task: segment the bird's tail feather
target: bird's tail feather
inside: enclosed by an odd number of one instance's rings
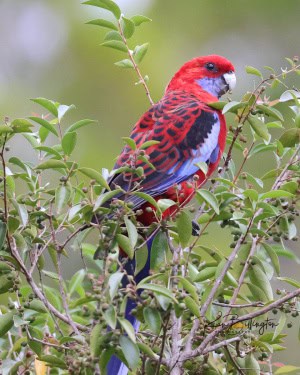
[[[117,356],[113,355],[108,363],[107,368],[107,375],[127,375],[128,371],[127,367]],[[137,332],[140,324],[138,320],[131,314],[132,309],[136,308],[136,302],[130,299],[129,298],[126,305],[125,314],[125,318],[130,321],[136,333]],[[150,255],[153,237],[147,241],[148,253],[147,261],[145,265],[141,271],[135,276],[135,282],[138,283],[149,275],[150,265]],[[133,275],[135,270],[135,258],[131,260],[128,260],[125,267],[128,274]],[[128,281],[125,276],[122,281],[123,287],[126,287]]]

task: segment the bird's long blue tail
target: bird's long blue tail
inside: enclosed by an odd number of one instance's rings
[[[107,367],[107,375],[127,375],[128,371],[127,367],[117,356],[113,355],[109,361]],[[152,238],[147,241],[148,253],[147,261],[145,265],[141,271],[135,276],[135,282],[138,283],[149,275],[150,265],[150,255],[153,238]],[[129,298],[126,305],[125,314],[125,318],[130,321],[136,333],[139,327],[139,323],[137,319],[131,314],[132,309],[136,308],[136,302],[130,299]],[[125,267],[128,274],[133,275],[135,270],[135,258],[131,260],[128,260]],[[124,277],[122,283],[125,288],[128,282],[127,277]]]

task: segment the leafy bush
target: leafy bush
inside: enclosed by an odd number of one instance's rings
[[[283,327],[290,327],[299,310],[300,281],[280,276],[280,259],[286,257],[298,261],[297,257],[288,247],[289,241],[298,241],[296,219],[299,214],[299,184],[300,94],[295,88],[288,89],[285,79],[292,74],[295,79],[300,72],[298,59],[287,59],[290,67],[278,73],[268,66],[266,75],[249,65],[245,70],[257,78],[256,88],[244,94],[239,101],[225,101],[210,104],[228,115],[229,132],[227,152],[215,178],[204,188],[198,190],[195,202],[180,210],[174,221],[163,222],[161,213],[175,203],[169,200],[155,201],[135,187],[128,194],[139,195],[156,207],[158,221],[149,228],[140,227],[138,212],[133,212],[129,204],[114,198],[120,190],[111,191],[106,181],[109,174],[108,170],[98,171],[81,165],[72,158],[78,134],[95,121],[86,119],[67,126],[67,112],[73,108],[44,98],[32,99],[41,107],[42,115],[23,119],[6,120],[0,125],[1,195],[3,201],[0,226],[0,292],[2,296],[0,323],[2,374],[45,374],[50,367],[50,374],[102,374],[111,355],[116,353],[134,373],[143,374],[257,374],[272,369],[272,354],[283,349]],[[97,19],[89,23],[110,29],[102,45],[128,53],[128,58],[116,63],[119,67],[135,70],[151,104],[152,100],[147,85],[148,77],[141,74],[139,66],[148,49],[147,43],[130,48],[128,40],[142,23],[151,20],[143,15],[126,19],[112,0],[90,0],[85,3],[111,12],[116,21]],[[119,244],[129,258],[136,257],[136,273],[143,267],[147,258],[146,239],[155,231],[151,252],[152,275],[136,284],[134,280],[124,289],[120,285],[126,270],[126,257],[119,258]],[[20,135],[36,155],[34,163],[8,155],[9,145]],[[124,307],[129,296],[137,301],[136,315],[142,323],[137,334],[129,321],[124,318]],[[273,159],[275,167],[263,176],[249,174],[247,162],[261,163],[265,159]],[[62,260],[73,256],[80,258],[82,266],[70,279],[65,281]],[[209,238],[213,239],[224,231],[231,234],[231,241],[221,248],[205,246]],[[125,143],[134,150],[137,158],[144,157],[131,138],[124,138]],[[300,368],[284,366],[276,370],[275,374],[296,373]],[[143,176],[143,170],[132,166],[122,167],[125,172]],[[273,293],[272,283],[276,279],[282,281],[282,288]],[[193,219],[201,226],[199,233],[192,237]],[[288,283],[293,287],[291,293],[284,290]],[[151,145],[143,144],[143,150]]]

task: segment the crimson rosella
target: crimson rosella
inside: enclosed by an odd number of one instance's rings
[[[136,124],[131,134],[131,138],[135,141],[137,148],[148,141],[158,141],[144,150],[145,156],[155,169],[151,168],[148,163],[137,158],[135,167],[143,167],[145,178],[139,181],[139,190],[158,200],[164,198],[170,199],[177,202],[163,213],[163,217],[167,218],[175,214],[179,206],[182,207],[192,199],[196,189],[203,185],[216,168],[219,162],[225,147],[227,133],[225,119],[220,110],[211,108],[208,104],[216,101],[229,90],[234,88],[236,81],[233,64],[223,57],[216,55],[193,58],[184,64],[173,77],[167,87],[164,96],[145,113]],[[116,196],[120,199],[130,200],[133,210],[142,210],[142,214],[137,219],[145,225],[149,225],[156,220],[154,212],[146,208],[151,206],[138,195],[130,195]],[[109,182],[111,188],[121,187],[125,191],[132,189],[132,182],[139,179],[127,173],[120,173],[113,176]],[[107,375],[123,375],[127,374],[128,369],[116,356],[112,356],[107,367]],[[121,153],[115,165],[115,169],[132,164],[136,152],[127,145]],[[134,279],[138,282],[149,274],[150,262],[151,240],[148,244],[148,260],[144,268]],[[125,316],[133,325],[137,331],[138,323],[130,313],[131,309],[135,307],[134,301],[128,300]],[[128,273],[134,274],[135,261],[128,260],[126,267]],[[200,162],[207,163],[208,171],[205,175],[199,167]],[[123,286],[127,284],[129,280],[123,280]]]

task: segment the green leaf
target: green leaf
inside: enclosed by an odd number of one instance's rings
[[[161,212],[163,212],[167,210],[169,208],[177,204],[172,200],[170,199],[159,199],[157,202],[159,209],[160,207]]]
[[[179,239],[182,246],[185,247],[188,243],[192,234],[192,223],[191,219],[188,214],[184,211],[181,211],[178,216],[176,220],[177,234],[178,232]]]
[[[267,125],[261,121],[258,117],[250,116],[247,119],[251,127],[255,134],[256,134],[264,140],[267,144],[269,143],[271,139],[271,135],[269,133]]]
[[[111,0],[88,0],[90,1],[85,1],[83,4],[95,6],[105,9],[109,11],[114,15],[116,19],[120,19],[121,13],[121,11],[119,7],[116,3]]]
[[[13,319],[14,313],[12,312],[8,312],[8,313],[1,315],[0,316],[0,337],[3,337],[12,327],[14,323]]]
[[[136,15],[132,17],[131,16],[131,21],[133,22],[135,26],[139,26],[143,23],[147,22],[151,22],[152,20],[149,18],[145,16],[141,15]]]
[[[43,119],[39,117],[29,117],[31,120],[37,123],[52,133],[58,137],[58,133],[55,127],[50,123],[44,119]]]
[[[106,41],[101,44],[101,46],[107,47],[124,52],[127,52],[127,48],[123,41],[111,40],[110,41]],[[128,61],[126,60],[121,60],[124,61]],[[132,61],[128,60],[129,61],[131,62]],[[118,64],[116,63],[115,63],[116,65]],[[119,64],[118,66],[120,66]]]
[[[7,227],[6,223],[5,223],[2,221],[0,221],[0,251],[2,248],[6,237]]]
[[[137,64],[140,64],[143,59],[145,56],[147,52],[149,45],[149,43],[146,43],[142,45],[137,45],[134,50],[133,55],[134,59]]]
[[[155,199],[148,194],[141,192],[133,192],[133,195],[140,197],[140,198],[149,203],[153,206],[158,209],[159,208],[157,203]]]
[[[109,326],[113,329],[115,329],[117,324],[117,315],[114,306],[111,305],[103,314],[104,318]]]
[[[204,173],[205,177],[206,176],[208,171],[208,164],[205,162],[199,162],[197,163],[194,164]]]
[[[82,283],[84,279],[85,273],[86,272],[82,269],[80,269],[73,275],[69,283],[69,292],[70,296],[74,293],[76,292],[79,287],[82,287]]]
[[[29,307],[30,309],[36,311],[40,313],[48,313],[48,311],[44,304],[38,299],[34,299],[30,302]]]
[[[110,188],[107,182],[103,176],[98,172],[95,170],[91,168],[87,168],[83,167],[84,168],[79,168],[78,171],[82,173],[88,177],[92,179],[96,180],[97,183],[103,187],[108,190],[110,190]]]
[[[274,144],[270,144],[266,145],[265,143],[259,143],[254,146],[250,152],[250,156],[252,156],[258,153],[270,151],[276,151],[276,146]]]
[[[166,257],[168,249],[168,245],[167,236],[165,232],[163,232],[159,231],[152,241],[152,243],[150,255],[150,268],[152,269],[156,269],[166,262]]]
[[[108,282],[110,298],[112,300],[116,294],[118,290],[122,279],[124,275],[122,272],[116,272],[111,275]]]
[[[156,309],[149,307],[145,307],[143,311],[143,313],[145,321],[149,328],[154,334],[159,335],[161,328],[161,318],[160,314],[157,309]]]
[[[11,126],[14,132],[17,133],[22,133],[31,132],[31,127],[33,127],[33,124],[26,119],[14,119],[11,124]]]
[[[134,24],[131,20],[124,17],[122,17],[122,27],[123,33],[125,37],[125,38],[129,39],[134,33],[135,29],[135,25]]]
[[[3,134],[12,133],[13,131],[13,130],[10,126],[4,125],[0,125],[0,135]]]
[[[196,287],[186,278],[180,276],[176,276],[176,280],[177,278],[180,283],[181,283],[183,287],[191,296],[194,300],[195,302],[199,304],[199,300]]]
[[[65,361],[53,355],[43,355],[39,356],[38,360],[42,361],[47,363],[55,368],[56,367],[63,369],[66,369],[67,367]]]
[[[60,160],[50,159],[44,162],[43,162],[36,167],[36,169],[40,170],[51,169],[58,169],[62,168],[65,169],[67,168],[66,164],[62,161]]]
[[[219,214],[219,205],[217,200],[215,196],[209,191],[205,189],[201,189],[197,190],[196,194],[210,206],[212,207],[216,214]]]
[[[300,129],[298,128],[291,128],[283,133],[279,139],[279,140],[284,147],[293,147],[300,142]]]
[[[134,255],[134,248],[131,243],[130,239],[126,236],[122,234],[117,234],[116,237],[117,242],[121,249],[127,254],[130,259],[133,259]]]
[[[84,119],[74,123],[74,124],[68,127],[65,133],[67,133],[72,132],[90,124],[97,123],[97,121],[88,119]]]
[[[138,239],[138,234],[137,230],[135,226],[130,219],[126,216],[124,216],[124,222],[126,226],[127,231],[129,239],[133,248],[135,247]]]
[[[272,107],[267,106],[265,105],[257,104],[256,106],[257,110],[258,110],[263,113],[269,116],[273,117],[278,120],[282,122],[284,121],[283,114],[282,116],[281,112],[276,109]]]
[[[121,326],[127,334],[130,340],[134,343],[136,343],[136,341],[135,332],[133,327],[131,323],[126,319],[120,318],[119,316],[118,320]]]
[[[186,296],[184,299],[184,302],[186,306],[192,313],[194,315],[198,318],[200,318],[200,309],[196,302],[190,296]]]
[[[140,354],[139,350],[138,345],[132,342],[129,338],[125,336],[121,336],[120,339],[120,343],[122,351],[127,362],[130,368],[133,370],[137,369],[139,365],[139,358]]]
[[[8,292],[9,289],[13,287],[14,283],[13,280],[9,280],[7,279],[7,275],[4,275],[0,277],[0,294],[4,294],[4,293]],[[1,323],[0,325],[0,332],[1,330]]]
[[[89,24],[99,26],[106,28],[112,29],[113,30],[118,31],[118,27],[113,23],[107,20],[103,19],[95,19],[88,22],[86,23]]]
[[[300,288],[300,282],[288,277],[277,277],[278,280],[286,282],[291,285],[297,288]]]
[[[125,143],[126,144],[128,145],[131,150],[136,150],[137,148],[136,144],[134,140],[135,139],[133,139],[129,137],[122,137],[122,139]]]
[[[109,31],[106,35],[105,34],[104,41],[109,41],[114,40],[119,41],[123,41],[122,37],[119,32],[112,30],[113,31]]]
[[[137,286],[137,289],[144,289],[152,291],[152,292],[160,294],[167,297],[171,299],[177,303],[177,301],[175,297],[173,295],[170,290],[163,286],[155,284],[151,284],[143,283],[143,279]]]
[[[222,110],[228,102],[224,101],[216,101],[218,102],[213,102],[206,104],[210,107],[218,110]]]
[[[93,328],[90,334],[90,345],[91,353],[94,357],[98,358],[101,352],[101,347],[103,343],[103,334],[102,325],[100,324],[96,324]]]
[[[257,76],[261,78],[263,78],[263,76],[261,72],[257,69],[251,66],[246,66],[245,69],[248,74],[256,75]]]
[[[115,65],[120,67],[123,68],[130,68],[130,69],[134,68],[134,66],[131,60],[127,59],[125,59],[114,63]]]
[[[274,198],[292,197],[293,195],[293,194],[287,191],[283,190],[272,190],[274,191],[265,192],[267,193],[260,194],[259,199],[262,200]]]
[[[149,346],[143,343],[139,343],[137,344],[139,348],[139,349],[149,357],[154,359],[158,359],[158,357]]]
[[[290,181],[286,183],[281,186],[281,189],[286,191],[290,192],[290,193],[295,195],[297,192],[298,188],[298,184],[294,181]]]
[[[216,271],[216,267],[214,266],[212,267],[206,267],[200,271],[199,272],[196,277],[195,277],[193,281],[198,282],[202,282],[207,280],[208,279],[212,279],[210,278],[214,277]]]
[[[239,287],[237,282],[233,276],[229,271],[227,271],[224,277],[223,281],[225,285],[229,285],[234,287],[235,288]],[[223,270],[226,264],[226,260],[224,257],[219,263],[216,269],[215,275],[215,279],[217,279],[219,277]]]
[[[160,141],[157,141],[153,140],[151,141],[147,141],[142,144],[139,148],[140,149],[146,149],[152,146],[160,143]]]
[[[122,191],[121,189],[115,189],[117,190],[112,190],[99,195],[94,205],[94,212],[106,202],[109,200],[110,200],[115,196],[123,192]]]
[[[31,349],[38,355],[41,355],[43,347],[41,343],[30,340],[28,336],[27,338],[28,344]],[[29,325],[28,328],[28,330],[32,338],[36,338],[40,340],[42,340],[44,336],[42,332],[38,329]]]
[[[260,366],[254,355],[254,354],[251,353],[246,356],[245,361],[246,374],[249,375],[260,375]]]
[[[251,200],[256,202],[258,199],[258,194],[256,190],[252,189],[246,189],[245,191],[244,189],[243,195],[246,197],[251,199]]]
[[[54,280],[59,280],[59,276],[56,273],[49,271],[43,269],[42,272],[44,275]]]
[[[57,106],[55,102],[51,100],[44,98],[38,97],[40,98],[29,99],[32,101],[38,104],[46,109],[53,115],[56,117],[58,116]]]
[[[249,274],[251,282],[255,285],[262,290],[268,299],[269,300],[273,300],[273,293],[272,288],[268,279],[265,273],[258,265],[254,265],[249,271]]]
[[[22,204],[18,204],[15,200],[12,200],[12,202],[17,211],[21,221],[23,227],[25,227],[27,225],[29,216],[28,217],[28,212],[26,206]]]
[[[278,256],[274,249],[273,250],[272,246],[266,243],[262,243],[262,245],[270,258],[275,270],[278,276],[280,273],[280,264]]]
[[[145,245],[135,251],[135,275],[136,275],[143,269],[147,262],[148,256],[148,249],[146,243]]]
[[[70,156],[74,149],[76,145],[77,140],[77,136],[76,132],[67,132],[62,139],[62,146],[63,150],[66,155]]]
[[[222,110],[222,113],[225,114],[228,112],[235,113],[237,113],[237,110],[246,106],[247,104],[248,103],[241,102],[231,101],[224,106]]]
[[[59,215],[60,214],[62,210],[67,204],[68,203],[71,196],[71,190],[70,186],[66,185],[61,185],[56,189],[55,194],[55,199],[56,211]]]
[[[26,320],[26,321],[22,319],[23,318],[18,315],[14,315],[13,318],[14,322],[14,326],[17,328],[22,326],[24,325],[28,325],[29,322],[30,324],[30,321]]]
[[[278,324],[275,329],[274,333],[273,334],[272,340],[273,342],[280,333],[281,333],[285,326],[286,320],[286,315],[283,313],[282,313],[279,319]]]
[[[52,155],[56,157],[57,158],[62,159],[62,155],[56,150],[52,147],[43,146],[39,146],[34,148],[37,150],[42,151],[43,151],[50,155]]]

